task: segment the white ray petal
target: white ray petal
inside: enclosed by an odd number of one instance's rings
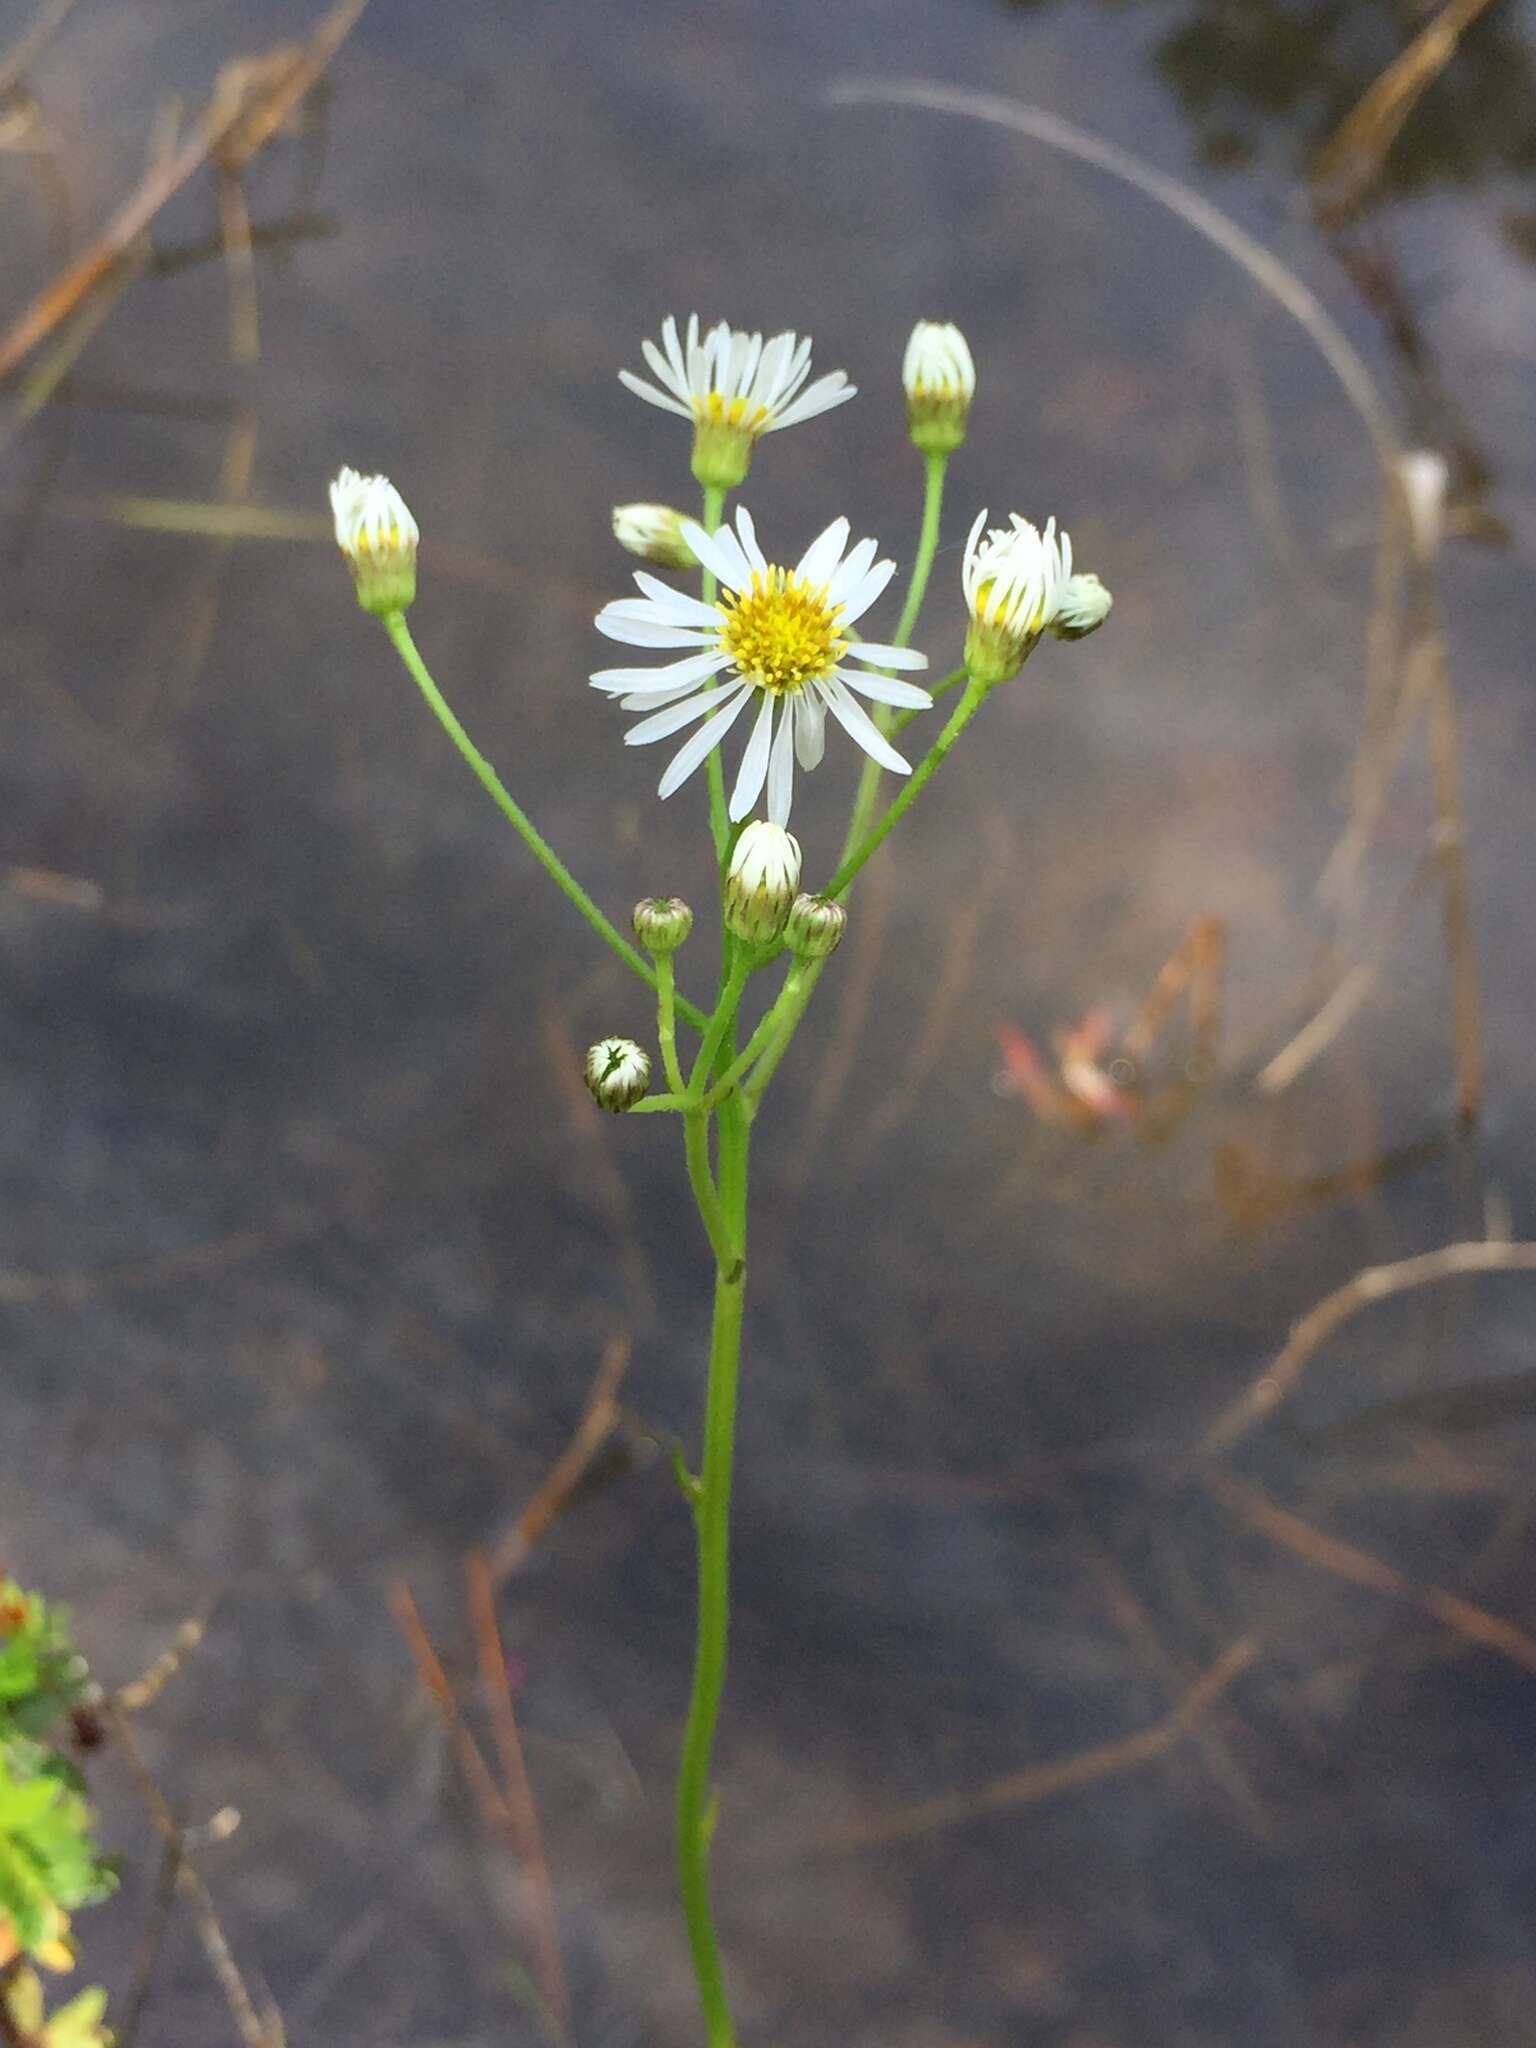
[[[664,773],[658,786],[658,794],[664,799],[670,796],[697,768],[713,748],[723,739],[752,693],[752,686],[744,684],[734,697],[727,700],[715,716],[707,721],[681,748]]]
[[[809,771],[817,767],[823,757],[825,736],[825,705],[814,685],[801,693],[795,704],[795,742],[797,757],[802,767]]]
[[[710,637],[697,629],[657,624],[614,615],[612,608],[608,608],[594,620],[598,630],[610,639],[629,645],[659,649],[696,649]]]
[[[829,601],[835,605],[843,605],[854,595],[878,552],[878,543],[872,538],[865,538],[856,544],[832,575],[828,588]]]
[[[783,409],[771,423],[772,427],[779,428],[805,421],[831,409],[855,396],[857,388],[844,380],[843,372],[835,372],[814,382],[796,399]]]
[[[887,559],[877,563],[849,593],[844,603],[843,623],[852,625],[864,616],[886,588],[895,572],[895,562]]]
[[[728,527],[722,526],[712,535],[692,521],[686,519],[680,522],[680,532],[700,563],[728,588],[734,590],[751,581],[738,543]]]
[[[709,626],[717,630],[721,622],[716,609],[685,593],[678,591],[645,571],[635,571],[634,576],[635,583],[669,618],[677,621]]]
[[[918,651],[879,643],[860,641],[851,646],[848,651],[851,658],[878,666],[906,669],[922,669],[928,667],[928,658]]]
[[[885,677],[839,668],[834,671],[849,687],[874,701],[905,708],[924,709],[931,707],[932,698],[927,690],[913,684]]]
[[[729,817],[734,822],[748,816],[756,804],[767,772],[775,704],[772,694],[764,691],[762,703],[740,765],[729,803]],[[790,717],[787,704],[782,715],[785,721]]]
[[[792,741],[791,708],[786,704],[772,749],[768,766],[767,787],[767,807],[770,822],[787,827],[792,804],[794,756]]]
[[[758,574],[766,576],[769,566],[756,537],[755,523],[748,509],[744,505],[737,508],[736,523],[741,547],[747,564]]]
[[[690,407],[650,385],[635,374],[627,370],[621,370],[618,374],[620,382],[636,395],[652,404],[691,420],[693,416]]]
[[[840,680],[835,677],[827,680],[823,687],[828,708],[852,739],[872,758],[893,772],[910,773],[910,765],[878,731],[871,720]]]
[[[643,745],[668,736],[716,708],[727,695],[726,689],[702,689],[684,701],[675,703],[643,719],[624,734],[626,746]]]
[[[829,583],[847,542],[850,529],[848,519],[839,516],[806,549],[794,571],[796,577],[813,586],[824,587]]]
[[[659,690],[701,681],[727,664],[729,657],[723,650],[708,651],[657,667],[629,667],[600,670],[590,676],[592,686],[611,692]]]

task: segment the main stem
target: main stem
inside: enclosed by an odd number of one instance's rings
[[[407,670],[465,762],[539,862],[585,920],[643,981],[659,992],[658,973],[615,928],[559,858],[503,784],[488,760],[480,753],[437,686],[416,647],[403,614],[396,611],[381,621]],[[695,1005],[679,994],[675,1006],[694,1029],[703,1032],[708,1021]]]
[[[698,1568],[696,1648],[692,1687],[681,1758],[677,1800],[677,1846],[680,1892],[710,2048],[734,2048],[736,2042],[710,1900],[709,1859],[713,1819],[709,1780],[714,1739],[726,1674],[729,1621],[729,1527],[745,1280],[749,1128],[737,1102],[722,1104],[719,1137],[720,1199],[735,1258],[717,1261],[709,1361],[703,1458],[694,1505]]]

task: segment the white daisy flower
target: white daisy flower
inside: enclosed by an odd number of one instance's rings
[[[1086,637],[1098,629],[1108,617],[1113,605],[1112,595],[1097,575],[1090,573],[1072,575],[1065,584],[1049,629],[1055,637],[1065,640],[1075,640]]]
[[[1043,533],[1018,514],[1010,514],[1010,527],[982,533],[987,514],[984,509],[973,524],[963,559],[962,584],[971,622],[964,648],[966,666],[975,681],[990,685],[1014,676],[1058,611],[1073,568],[1070,537],[1057,533],[1054,519],[1049,520]]]
[[[664,504],[634,503],[615,507],[612,514],[612,528],[616,541],[628,552],[662,566],[677,570],[697,567],[696,560],[681,537],[680,526],[685,515]]]
[[[634,576],[643,596],[608,604],[595,620],[599,630],[614,640],[645,648],[689,650],[680,659],[660,667],[599,670],[590,680],[630,709],[651,712],[625,735],[629,745],[647,744],[703,721],[671,761],[658,787],[663,799],[673,794],[721,741],[752,699],[758,708],[728,806],[732,821],[749,815],[766,785],[768,817],[782,827],[790,817],[794,761],[810,771],[822,760],[827,711],[879,765],[905,775],[911,767],[879,731],[851,692],[894,707],[927,708],[932,698],[918,685],[845,667],[849,661],[914,670],[928,666],[925,655],[851,637],[849,630],[874,604],[895,572],[892,560],[876,561],[877,541],[867,538],[848,550],[849,522],[840,517],[814,541],[792,570],[770,564],[761,552],[750,513],[743,507],[711,536],[688,520],[681,532],[701,563],[717,577],[722,593],[715,605],[681,594],[642,570]]]
[[[698,315],[691,314],[684,343],[671,315],[663,323],[661,348],[647,338],[641,349],[656,385],[627,370],[619,371],[621,383],[646,401],[694,422],[693,471],[705,486],[732,489],[745,479],[755,441],[762,435],[809,419],[855,396],[855,388],[839,370],[807,384],[812,343],[788,330],[769,339],[718,323],[701,336]]]
[[[950,453],[963,442],[976,386],[975,368],[969,345],[960,329],[949,323],[922,321],[914,327],[906,348],[902,370],[911,437],[915,445],[924,452]]]
[[[419,528],[395,487],[382,475],[365,476],[348,467],[340,470],[329,491],[337,542],[353,571],[360,606],[380,616],[406,609],[415,597]]]

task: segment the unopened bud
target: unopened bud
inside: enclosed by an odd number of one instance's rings
[[[923,321],[915,326],[906,348],[903,365],[903,382],[907,399],[910,436],[915,446],[924,453],[950,453],[964,441],[976,383],[974,361],[962,331],[950,323]]]
[[[678,949],[690,935],[694,920],[691,908],[679,897],[662,898],[652,897],[637,902],[632,915],[633,929],[640,944],[653,955],[668,955]]]
[[[1113,605],[1112,595],[1096,574],[1081,573],[1070,576],[1063,587],[1057,610],[1048,623],[1048,630],[1059,639],[1073,641],[1085,637],[1098,629],[1108,617]]]
[[[351,567],[360,607],[382,618],[404,612],[415,599],[419,529],[399,493],[384,475],[366,476],[344,467],[329,488],[337,542]]]
[[[646,1094],[650,1075],[650,1059],[640,1046],[625,1038],[611,1037],[599,1041],[589,1049],[585,1064],[586,1084],[595,1101],[605,1109],[617,1113],[628,1109]]]
[[[746,825],[733,852],[724,890],[724,922],[733,935],[751,944],[767,944],[780,936],[799,888],[802,855],[797,840],[779,825],[759,820]]]
[[[636,503],[613,508],[612,517],[613,532],[620,545],[630,553],[672,570],[685,570],[698,566],[698,559],[682,534],[683,513],[662,504]]]
[[[784,931],[785,944],[799,958],[812,959],[826,958],[842,943],[848,917],[843,906],[829,898],[801,892],[794,900]]]

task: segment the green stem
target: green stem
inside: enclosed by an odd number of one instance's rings
[[[951,671],[931,687],[930,694],[935,704],[957,687],[966,681],[968,672],[963,664]],[[892,726],[892,736],[898,735],[910,725],[913,720],[923,715],[923,709],[904,709],[895,719]]]
[[[788,975],[773,1004],[760,1021],[746,1047],[724,1071],[700,1102],[700,1109],[711,1111],[727,1096],[751,1065],[765,1054],[788,1018],[793,1015],[797,1021],[803,1005],[798,998],[807,967],[798,961]]]
[[[741,1255],[736,1247],[710,1171],[708,1135],[710,1117],[701,1110],[691,1107],[685,1114],[685,1145],[688,1173],[697,1206],[719,1268],[725,1271],[739,1264]]]
[[[949,457],[947,452],[930,452],[926,457],[924,502],[919,540],[906,599],[893,644],[905,648],[916,627],[938,542],[946,471]]]
[[[707,772],[710,824],[717,866],[723,878],[730,831],[724,792],[723,766],[717,745],[708,755]],[[721,523],[726,494],[721,486],[704,486],[701,523],[705,532],[712,535]],[[711,570],[701,566],[701,599],[706,604],[713,604],[716,596],[716,580]]]
[[[853,852],[845,857],[836,874],[823,893],[834,898],[843,895],[856,875],[920,794],[988,693],[987,687],[970,680],[961,699],[930,751],[902,786],[897,796]]]
[[[826,963],[825,958],[802,963],[787,980],[779,1002],[784,1004],[777,1035],[761,1056],[742,1092],[744,1113],[749,1122],[756,1114],[758,1106],[794,1036]]]
[[[675,1014],[675,977],[673,956],[669,953],[657,956],[655,963],[657,978],[658,1010],[658,1039],[665,1073],[671,1091],[680,1095],[686,1092],[676,1047]]]
[[[737,949],[732,956],[719,1001],[714,1012],[705,1025],[703,1040],[689,1080],[689,1092],[697,1094],[712,1071],[715,1061],[733,1026],[742,993],[752,968],[745,949]]]
[[[713,1817],[709,1783],[714,1738],[726,1674],[729,1625],[729,1523],[744,1294],[749,1128],[732,1101],[721,1116],[721,1192],[731,1234],[740,1254],[733,1265],[717,1264],[711,1335],[703,1459],[694,1509],[698,1565],[697,1641],[691,1694],[680,1765],[677,1801],[677,1852],[682,1902],[710,2048],[735,2048],[736,2041],[710,1903],[709,1862]]]
[[[924,501],[919,539],[905,602],[892,645],[905,647],[917,622],[938,542],[948,454],[939,452],[926,455]],[[879,763],[866,755],[840,859],[845,861],[869,829],[882,769]],[[886,734],[904,721],[896,721],[878,704],[874,713],[876,725]]]
[[[382,622],[403,663],[464,760],[541,865],[591,927],[640,978],[659,993],[658,973],[620,934],[576,880],[503,785],[490,764],[477,749],[435,683],[417,649],[402,613],[391,613]],[[676,1007],[695,1030],[703,1031],[708,1023],[703,1013],[686,998],[678,996]]]

